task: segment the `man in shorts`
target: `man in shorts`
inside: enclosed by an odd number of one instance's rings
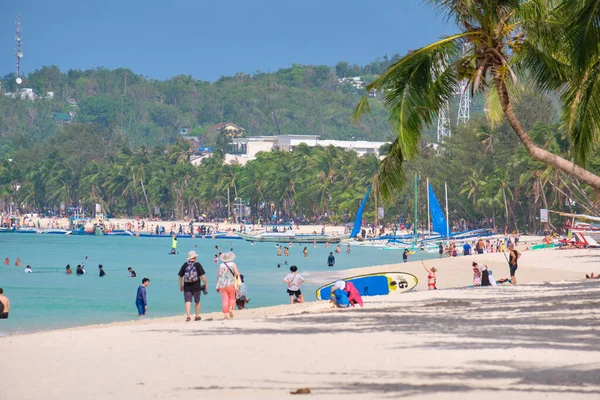
[[[191,321],[190,311],[192,299],[193,298],[195,302],[195,321],[201,320],[200,314],[200,297],[202,291],[206,296],[207,292],[207,282],[204,269],[200,263],[196,262],[197,256],[198,256],[194,250],[188,252],[187,262],[183,264],[178,274],[179,278],[180,291],[184,293],[186,316],[186,322]]]
[[[7,319],[9,314],[10,308],[10,302],[8,298],[3,294],[3,290],[4,289],[0,288],[0,319]]]
[[[304,282],[304,278],[299,274],[296,273],[298,269],[294,264],[290,268],[291,273],[284,278],[284,282],[288,284],[287,292],[290,297],[290,304],[303,302],[303,297],[302,293],[300,289],[300,285]]]

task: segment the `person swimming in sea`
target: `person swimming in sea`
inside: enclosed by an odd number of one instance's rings
[[[66,266],[66,270],[65,273],[68,274],[72,274],[73,271],[72,270],[69,264]]]

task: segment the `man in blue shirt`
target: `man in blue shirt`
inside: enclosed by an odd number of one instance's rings
[[[471,247],[469,243],[467,242],[465,242],[463,246],[463,255],[470,255]]]
[[[142,283],[138,288],[136,298],[136,304],[138,311],[138,316],[145,316],[147,309],[147,304],[146,289],[149,283],[149,278],[143,278]]]
[[[333,292],[331,301],[335,304],[336,307],[341,308],[348,308],[350,305],[347,292],[344,291],[344,290],[338,289]]]

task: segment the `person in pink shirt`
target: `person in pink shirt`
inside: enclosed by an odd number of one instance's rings
[[[348,293],[348,300],[353,308],[357,303],[363,308],[363,301],[359,292],[356,288],[351,282],[348,282],[341,280],[335,282],[331,289],[332,294],[335,290],[340,289]]]

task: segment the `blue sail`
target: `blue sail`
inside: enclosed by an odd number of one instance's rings
[[[357,236],[360,231],[362,223],[362,217],[364,209],[366,203],[371,190],[370,186],[365,196],[362,201],[360,206],[357,212],[354,225],[351,233],[350,238],[353,238]]]
[[[431,218],[434,231],[442,235],[449,236],[448,227],[446,219],[431,185],[430,183],[428,187],[430,202],[430,206]]]

